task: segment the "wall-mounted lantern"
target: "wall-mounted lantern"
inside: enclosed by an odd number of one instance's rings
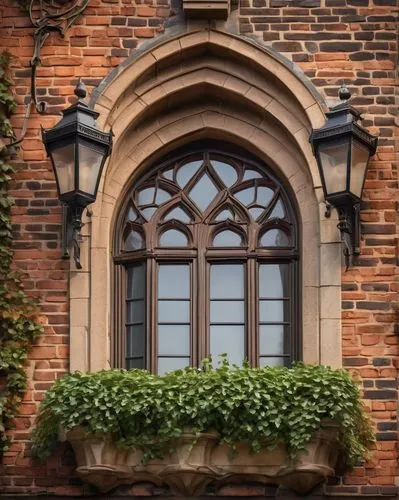
[[[344,251],[346,259],[347,269],[351,264],[353,255],[360,255],[360,220],[359,215],[363,189],[366,176],[369,157],[375,154],[378,139],[370,134],[357,123],[361,115],[347,102],[351,96],[350,91],[343,85],[339,91],[339,97],[343,102],[326,113],[327,121],[323,127],[312,131],[310,139],[319,169],[325,198],[329,209],[327,213],[329,215],[331,205],[337,209],[339,217],[338,227],[341,233],[341,238],[345,246]]]
[[[103,167],[106,159],[110,154],[112,146],[112,132],[103,132],[97,129],[96,124],[98,113],[90,109],[83,100],[86,96],[86,89],[80,81],[75,90],[78,100],[75,104],[63,111],[63,118],[52,129],[42,130],[42,139],[48,155],[50,156],[55,175],[59,199],[65,205],[63,234],[64,246],[64,256],[68,256],[70,247],[74,248],[74,258],[77,268],[81,270],[80,257],[80,231],[82,227],[82,213],[87,206],[95,201]]]

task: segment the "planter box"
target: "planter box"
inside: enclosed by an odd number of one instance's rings
[[[201,434],[193,445],[194,435],[186,431],[177,441],[175,451],[169,454],[162,460],[154,460],[142,465],[142,453],[137,450],[121,450],[116,447],[109,435],[94,436],[86,434],[82,428],[77,428],[67,433],[66,437],[73,447],[77,463],[77,473],[81,478],[105,492],[122,484],[130,484],[143,481],[151,482],[157,485],[168,484],[176,495],[193,496],[203,493],[207,485],[211,483],[223,484],[249,481],[265,484],[280,484],[290,488],[300,494],[307,494],[318,484],[334,473],[337,458],[339,425],[329,422],[314,434],[303,452],[299,454],[294,463],[290,460],[283,445],[277,446],[274,450],[263,449],[258,453],[253,453],[247,443],[237,443],[237,453],[232,456],[231,449],[223,443],[218,444],[218,434],[211,432]]]

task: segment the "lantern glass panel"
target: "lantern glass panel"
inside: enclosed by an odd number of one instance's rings
[[[92,148],[86,142],[80,141],[79,144],[79,190],[89,194],[95,197],[97,184],[99,176],[100,170],[104,156],[104,151],[99,150]]]
[[[51,155],[57,179],[58,183],[60,197],[64,194],[75,190],[74,181],[75,183],[75,144],[71,143],[52,150]]]
[[[335,193],[346,191],[347,187],[347,172],[348,164],[349,142],[349,138],[341,139],[332,140],[319,145],[319,152],[321,165],[325,182],[326,196]]]
[[[352,149],[351,179],[350,182],[350,191],[357,197],[361,198],[363,184],[366,173],[366,170],[369,157],[369,152],[368,148],[354,139],[353,138]]]

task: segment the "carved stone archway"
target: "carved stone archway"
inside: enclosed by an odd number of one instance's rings
[[[114,135],[114,151],[101,181],[98,197],[86,226],[83,268],[82,272],[71,271],[70,291],[71,303],[71,369],[94,371],[109,367],[110,311],[111,275],[113,226],[122,200],[134,177],[144,171],[147,166],[174,148],[197,139],[216,138],[238,144],[264,161],[289,183],[297,203],[302,237],[302,305],[303,361],[341,366],[340,299],[341,271],[341,254],[339,236],[334,217],[325,220],[322,190],[316,163],[308,139],[312,128],[319,128],[325,121],[322,99],[293,65],[271,51],[247,39],[216,30],[202,28],[197,30],[185,30],[173,36],[159,39],[155,45],[137,53],[109,75],[94,93],[92,104],[100,114],[98,122],[103,129],[113,128]]]

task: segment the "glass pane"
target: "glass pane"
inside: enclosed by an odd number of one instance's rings
[[[138,193],[138,198],[137,198],[139,206],[140,205],[146,205],[153,204],[154,202],[155,188],[153,187],[149,187],[151,188],[146,188],[142,190]]]
[[[144,248],[144,242],[142,236],[136,231],[132,230],[128,235],[125,240],[124,249],[128,251],[133,251],[139,249]]]
[[[264,211],[264,209],[263,208],[253,207],[254,208],[250,208],[249,211],[252,217],[256,220]]]
[[[127,357],[136,356],[140,357],[144,356],[145,350],[145,330],[144,325],[136,325],[127,327]]]
[[[173,180],[173,168],[165,171],[164,171],[162,175],[167,179],[169,180]]]
[[[160,264],[158,272],[158,298],[190,298],[190,272],[189,265],[178,265]]]
[[[261,322],[280,322],[284,321],[284,306],[285,302],[281,300],[282,301],[277,301],[259,300],[259,314]]]
[[[275,367],[283,366],[286,364],[285,359],[286,358],[272,357],[260,357],[259,359],[259,363],[260,367],[270,366]]]
[[[145,319],[145,304],[144,300],[135,300],[137,301],[129,302],[127,304],[127,323],[144,323]]]
[[[351,180],[350,181],[352,193],[360,198],[366,169],[369,156],[369,152],[367,148],[358,142],[353,138],[352,151]]]
[[[75,164],[75,144],[68,144],[70,145],[63,146],[52,151],[51,155],[57,175],[60,193],[61,194],[69,192],[74,190],[75,188],[74,184],[75,180],[74,172]]]
[[[174,219],[186,223],[190,223],[191,219],[188,215],[182,208],[178,207],[176,207],[170,211],[164,216],[164,220],[166,221]]]
[[[185,368],[190,366],[190,358],[187,357],[183,358],[158,358],[158,375],[163,375],[172,371]]]
[[[161,234],[160,241],[160,246],[167,247],[182,247],[188,245],[188,240],[186,235],[182,232],[178,230],[174,229],[170,229]]]
[[[282,355],[286,353],[284,347],[284,332],[285,328],[284,325],[260,325],[259,330],[260,354],[261,356],[274,355]]]
[[[287,264],[261,264],[259,267],[259,296],[265,298],[282,298],[288,295],[288,289],[289,269]]]
[[[149,207],[141,210],[141,211],[145,218],[149,221],[157,209],[157,207]]]
[[[81,191],[94,195],[96,188],[102,162],[103,158],[103,152],[92,149],[81,142],[79,142],[78,150],[79,160],[79,187]]]
[[[267,187],[263,186],[259,186],[257,190],[257,196],[256,201],[258,204],[266,207],[270,202],[273,197],[274,193],[273,190]]]
[[[244,299],[244,264],[215,264],[211,266],[210,273],[210,295],[211,299],[218,298],[226,299],[231,298],[237,298]]]
[[[233,231],[229,230],[225,230],[220,232],[215,236],[213,241],[213,245],[219,247],[237,247],[242,245],[242,240],[241,236]]]
[[[158,325],[158,354],[161,356],[189,356],[190,350],[190,327],[182,325]]]
[[[145,369],[144,358],[136,358],[134,359],[127,359],[126,362],[126,368],[129,369]]]
[[[223,221],[227,219],[234,220],[234,215],[230,210],[226,209],[224,210],[223,210],[215,217],[215,221]]]
[[[290,245],[289,239],[285,232],[279,229],[272,229],[263,234],[260,241],[260,246],[267,247],[282,247]]]
[[[212,159],[211,163],[219,177],[227,187],[231,186],[237,181],[238,177],[237,173],[234,167],[226,163]]]
[[[155,201],[157,204],[161,204],[167,201],[171,198],[171,195],[166,191],[162,189],[158,188],[157,188]]]
[[[176,180],[180,187],[184,188],[189,181],[195,174],[204,161],[200,160],[198,161],[194,161],[187,163],[179,168],[176,176]]]
[[[215,365],[218,360],[218,355],[226,353],[230,363],[234,363],[240,366],[245,358],[244,339],[245,338],[244,331],[244,325],[240,326],[225,325],[210,325],[210,351]]]
[[[249,187],[236,193],[234,195],[239,201],[245,205],[248,205],[255,201],[255,188],[253,187]]]
[[[158,300],[158,322],[183,323],[190,323],[190,300],[184,301],[169,301]]]
[[[214,198],[218,192],[218,190],[207,174],[204,174],[196,183],[191,190],[189,194],[191,198],[202,211],[205,211]]]
[[[273,209],[269,217],[270,218],[284,218],[285,216],[285,209],[281,199],[278,199],[278,200]]]
[[[259,178],[263,177],[262,176],[260,173],[254,170],[249,170],[248,168],[245,172],[243,179],[243,181]]]
[[[337,141],[331,141],[319,145],[319,152],[326,185],[327,194],[344,191],[346,190],[346,177],[349,143],[348,139],[344,141],[341,140]]]
[[[210,308],[210,319],[211,323],[244,323],[244,301],[223,301],[220,300],[216,301],[211,301]]]
[[[131,207],[129,207],[127,218],[127,220],[134,222],[137,218],[137,214],[135,210]]]
[[[144,262],[139,264],[128,268],[127,271],[127,298],[131,298],[136,299],[145,297],[145,266]]]

